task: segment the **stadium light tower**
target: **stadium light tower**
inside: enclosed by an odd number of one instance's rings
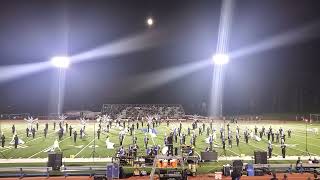
[[[57,111],[58,115],[60,116],[62,112],[63,106],[64,96],[63,96],[65,80],[65,70],[69,67],[71,62],[70,63],[70,58],[67,56],[56,56],[52,58],[51,57],[50,63],[51,61],[52,66],[57,68],[59,69],[58,82],[58,94]]]
[[[210,100],[209,116],[216,117],[223,117],[223,98],[224,84],[224,80],[226,69],[226,64],[228,64],[230,59],[228,54],[229,40],[231,30],[232,18],[233,12],[234,0],[226,0],[222,1],[220,18],[217,43],[215,54],[212,57],[212,62],[214,67]]]
[[[70,58],[66,56],[56,56],[52,58],[51,59],[51,64],[55,67],[62,69],[65,69],[69,67],[70,65]]]
[[[212,59],[214,64],[218,65],[222,65],[230,63],[229,62],[229,56],[226,54],[217,54],[213,55]]]
[[[153,26],[154,22],[154,21],[152,17],[148,17],[146,21],[146,22],[149,27]]]

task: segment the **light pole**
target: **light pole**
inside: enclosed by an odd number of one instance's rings
[[[307,134],[308,136],[307,129],[307,121],[306,123],[306,152],[308,152],[307,139]]]
[[[96,121],[94,121],[94,136],[93,134],[94,138],[93,142],[94,144],[92,150],[92,151],[91,155],[93,159],[93,163],[95,163],[94,158],[95,160],[96,150]]]
[[[65,71],[70,65],[70,58],[66,56],[56,56],[52,58],[51,58],[50,62],[54,67],[58,68],[59,72],[58,79],[58,97],[57,110],[59,117],[61,113],[63,108],[63,95],[65,75]]]
[[[306,127],[305,132],[306,130],[306,151],[309,155],[308,148],[308,142],[307,138],[308,136],[308,132],[307,127],[308,121],[309,120],[305,119]],[[311,116],[310,114],[310,119],[309,119],[311,122]]]
[[[211,115],[223,118],[223,133],[224,139],[226,135],[225,120],[223,116],[223,99],[224,79],[224,73],[225,67],[229,62],[229,58],[228,54],[224,53],[217,53],[212,56],[212,62],[214,65],[214,72],[212,85],[211,98],[211,106],[210,111],[211,109],[210,115]],[[225,141],[225,139],[222,140]],[[225,150],[224,153],[226,153]]]
[[[217,53],[212,56],[212,62],[214,65],[214,74],[212,88],[213,93],[211,96],[211,105],[213,109],[211,113],[211,115],[216,115],[214,116],[222,117],[223,115],[223,98],[224,78],[224,72],[226,67],[225,66],[229,63],[230,59],[228,54],[222,53]]]

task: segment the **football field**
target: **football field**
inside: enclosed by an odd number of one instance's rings
[[[308,156],[308,153],[312,156],[316,156],[320,155],[320,135],[315,133],[316,129],[320,128],[320,124],[308,124],[308,133],[307,138],[308,152],[306,150],[306,124],[302,122],[284,121],[265,121],[238,122],[241,137],[239,147],[236,146],[235,135],[236,124],[229,123],[233,133],[233,147],[226,146],[226,151],[223,151],[219,137],[219,129],[224,121],[215,121],[213,126],[217,131],[217,138],[214,142],[215,148],[219,156],[253,156],[253,151],[258,151],[267,150],[268,144],[267,135],[259,142],[251,138],[246,145],[243,135],[243,130],[247,127],[253,131],[255,124],[260,129],[264,126],[267,131],[271,124],[274,131],[281,127],[285,130],[286,134],[288,129],[292,130],[291,139],[286,136],[287,156]],[[56,130],[53,130],[53,121],[39,121],[39,129],[36,133],[35,139],[26,135],[27,122],[22,120],[8,120],[6,121],[1,121],[1,129],[6,138],[5,147],[0,149],[2,159],[33,158],[46,158],[48,153],[46,152],[53,144],[58,137],[57,131],[59,126],[57,122]],[[96,152],[95,157],[105,158],[114,156],[119,146],[119,136],[120,128],[114,124],[109,133],[102,132],[99,140],[96,135],[96,141],[94,141],[94,125],[93,120],[86,125],[86,134],[84,138],[80,139],[79,131],[82,126],[77,120],[67,120],[68,124],[78,131],[78,136],[75,144],[73,140],[73,135],[69,137],[69,132],[65,133],[61,141],[59,141],[59,145],[63,153],[63,156],[69,158],[87,158],[92,157],[94,142],[96,145]],[[179,126],[179,122],[171,122],[168,128],[164,121],[159,127],[155,127],[157,135],[153,140],[149,134],[149,145],[157,144],[163,147],[165,134],[169,134],[172,129]],[[146,122],[142,128],[140,122],[139,129],[135,131],[138,141],[139,150],[138,155],[145,155],[144,140],[144,133],[143,128],[146,128]],[[209,146],[206,142],[206,130],[199,136],[198,129],[194,132],[198,135],[195,149],[196,153],[199,153]],[[13,145],[9,144],[13,135],[10,128],[15,124],[18,137],[26,143],[19,145],[16,150]],[[128,132],[124,139],[124,147],[127,149],[132,142],[132,137]],[[280,144],[273,143],[273,152],[274,156],[281,155],[281,151]],[[114,149],[106,149],[106,136],[109,136],[112,143],[115,143]],[[191,126],[191,122],[186,122],[182,125],[184,134],[187,134],[187,128]],[[46,139],[43,132],[46,122],[49,122],[49,130]],[[190,144],[190,136],[186,135],[186,144]],[[180,146],[179,137],[177,142],[173,146]],[[209,123],[205,123],[206,128],[209,127]],[[197,125],[202,128],[202,122]],[[98,128],[98,123],[96,123],[96,131]]]

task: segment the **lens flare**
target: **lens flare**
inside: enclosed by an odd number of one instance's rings
[[[233,0],[224,0],[222,2],[220,18],[219,26],[218,39],[216,53],[213,57],[214,67],[214,71],[212,85],[210,100],[209,109],[209,116],[221,117],[223,113],[223,85],[225,69],[225,64],[229,63],[229,56],[227,55],[228,51],[229,38],[229,34],[231,26],[233,10]]]
[[[213,59],[213,63],[218,65],[222,65],[230,63],[229,62],[229,56],[226,54],[216,54],[211,58]]]
[[[154,23],[154,21],[150,16],[147,20],[147,24],[148,26],[152,26]]]
[[[69,67],[70,65],[70,58],[66,56],[55,56],[57,57],[53,57],[51,60],[52,65],[55,67],[60,68],[64,68],[64,69]]]

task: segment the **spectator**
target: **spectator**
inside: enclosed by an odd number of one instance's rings
[[[277,176],[276,178],[276,173],[274,171],[272,174],[273,177],[269,180],[278,180]]]
[[[316,159],[316,157],[314,157],[314,161],[313,159],[312,163],[317,164],[319,163],[319,160]]]
[[[110,105],[105,105],[103,109],[104,113],[107,114],[112,117],[122,116],[122,118],[134,118],[143,116],[154,115],[158,115],[162,117],[167,117],[165,116],[174,117],[180,117],[184,115],[184,110],[182,106],[180,105],[152,105],[146,105],[132,104],[134,105],[128,104],[118,104],[112,105],[114,104],[108,104]]]
[[[287,174],[284,174],[284,176],[282,180],[288,180]]]
[[[302,162],[299,156],[298,159],[296,163],[296,169],[299,173],[303,173],[303,169]]]
[[[290,164],[290,165],[286,172],[290,173],[291,175],[292,173],[292,169],[293,171],[292,164]]]

